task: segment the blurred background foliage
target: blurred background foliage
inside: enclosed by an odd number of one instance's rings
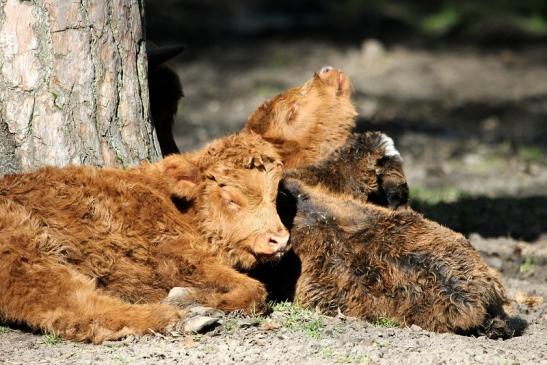
[[[410,183],[412,205],[426,216],[466,234],[477,232],[483,237],[510,236],[531,241],[547,237],[547,66],[547,0],[457,0],[434,1],[412,0],[251,0],[231,1],[209,0],[145,0],[148,38],[158,44],[185,43],[188,47],[181,56],[169,62],[184,84],[185,97],[179,103],[174,130],[176,142],[182,151],[194,150],[212,139],[240,129],[249,114],[261,103],[281,91],[302,83],[324,64],[343,68],[351,78],[354,89],[353,99],[358,111],[357,131],[381,130],[393,138],[405,161],[405,172]]]
[[[244,0],[235,2],[215,0],[199,0],[167,1],[147,0],[148,35],[151,39],[172,41],[192,39],[208,42],[219,38],[249,36],[259,36],[272,32],[294,36],[315,36],[360,39],[364,37],[377,37],[386,41],[392,38],[409,37],[425,40],[451,39],[472,40],[488,42],[514,42],[522,40],[545,40],[547,36],[547,0],[484,0],[480,1],[464,0],[459,1],[377,0],[343,0],[339,1],[319,0],[305,0],[301,1],[287,0]]]

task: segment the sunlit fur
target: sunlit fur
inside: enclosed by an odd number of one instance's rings
[[[302,168],[287,170],[285,176],[296,177],[311,186],[319,184],[334,192],[343,192],[351,194],[354,198],[372,202],[379,205],[393,208],[404,207],[408,206],[408,199],[409,189],[403,169],[403,163],[393,144],[392,139],[380,132],[367,132],[365,133],[356,133],[350,136],[344,145],[320,162]]]
[[[302,86],[290,89],[262,104],[249,118],[245,128],[261,135],[276,146],[287,168],[303,166],[314,163],[326,157],[334,150],[344,144],[355,125],[356,112],[351,100],[351,83],[343,71],[330,68],[323,68]]]
[[[497,273],[483,262],[479,254],[463,236],[424,218],[410,209],[391,210],[357,200],[348,194],[333,192],[319,185],[310,187],[295,179],[288,178],[284,183],[285,202],[282,208],[288,215],[287,200],[295,199],[296,216],[292,222],[291,237],[292,247],[298,263],[286,268],[296,270],[294,291],[289,295],[301,306],[320,309],[324,313],[334,315],[340,310],[344,314],[374,321],[383,315],[405,325],[416,324],[430,331],[481,334],[494,338],[514,335],[507,325],[503,305],[507,303],[504,289]],[[288,280],[285,285],[292,285]]]
[[[266,295],[263,285],[229,266],[250,266],[263,257],[262,245],[268,244],[261,234],[282,227],[271,200],[276,191],[280,172],[280,158],[260,137],[246,134],[232,136],[212,143],[197,154],[174,156],[170,159],[128,170],[74,166],[63,168],[47,167],[31,173],[6,176],[0,182],[0,319],[17,322],[48,331],[73,340],[99,342],[132,334],[138,335],[152,331],[162,332],[185,317],[185,305],[194,302],[228,311],[240,309],[248,313],[264,311]],[[228,211],[230,203],[223,200],[218,183],[224,179],[241,182],[248,180],[248,186],[241,193],[251,195],[237,214]],[[179,308],[161,303],[171,288],[176,286],[189,287],[189,295]],[[258,228],[253,216],[258,210],[262,225]],[[203,238],[202,231],[216,232]],[[276,252],[271,259],[277,259],[282,252]],[[260,203],[256,197],[264,193]],[[205,200],[215,205],[206,206]],[[245,233],[249,217],[249,230]]]
[[[209,249],[219,255],[226,264],[244,269],[248,269],[255,265],[257,261],[276,259],[285,251],[284,246],[280,252],[269,244],[269,236],[288,236],[288,232],[281,222],[276,212],[276,200],[278,185],[281,178],[282,164],[275,148],[253,132],[243,132],[237,135],[231,136],[212,142],[206,146],[205,151],[171,156],[158,164],[164,173],[176,176],[178,172],[168,167],[172,164],[182,166],[186,175],[190,172],[193,177],[185,177],[183,183],[195,184],[180,194],[190,200],[189,209],[183,214],[200,232],[207,240]]]

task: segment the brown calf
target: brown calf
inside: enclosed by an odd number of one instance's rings
[[[290,89],[262,104],[248,119],[245,129],[254,131],[276,146],[282,158],[286,168],[301,167],[317,162],[326,157],[333,151],[344,144],[355,125],[356,112],[351,100],[351,83],[343,71],[327,66],[314,74],[313,78],[301,86]]]
[[[284,161],[285,169],[298,168],[298,177],[310,185],[321,182],[336,191],[351,191],[355,197],[391,207],[406,206],[408,202],[408,188],[402,167],[402,160],[390,137],[378,132],[351,135],[351,131],[355,124],[356,111],[351,102],[351,84],[345,73],[325,66],[303,85],[286,91],[263,104],[249,117],[245,129],[258,133],[276,146]],[[351,178],[346,181],[343,187],[337,185],[339,181],[335,177],[339,174],[348,174]]]
[[[241,309],[247,312],[260,311],[265,307],[265,289],[259,282],[235,270],[231,266],[248,268],[259,261],[277,259],[286,249],[288,234],[277,215],[274,202],[281,173],[281,163],[275,150],[255,134],[240,134],[213,142],[198,154],[174,156],[158,163],[127,170],[75,166],[63,168],[47,167],[32,173],[6,176],[0,182],[0,318],[49,331],[73,340],[98,342],[151,331],[162,332],[185,324],[188,303],[193,302],[227,311]],[[184,296],[170,302],[183,308],[160,303],[172,287],[189,287]]]

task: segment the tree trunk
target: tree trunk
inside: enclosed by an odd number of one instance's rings
[[[160,156],[159,146],[149,116],[146,57],[142,23],[143,15],[142,0],[84,0],[75,2],[63,0],[0,0],[0,174],[31,170],[43,165],[85,164],[101,166],[131,166],[143,160],[157,160]]]

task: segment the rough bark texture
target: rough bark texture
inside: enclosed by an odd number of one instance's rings
[[[84,0],[80,2],[49,0],[22,1],[18,0],[0,0],[0,174],[31,170],[43,165],[87,164],[101,166],[129,166],[144,160],[156,160],[160,155],[158,142],[149,119],[145,45],[142,27],[142,2],[138,0]]]

